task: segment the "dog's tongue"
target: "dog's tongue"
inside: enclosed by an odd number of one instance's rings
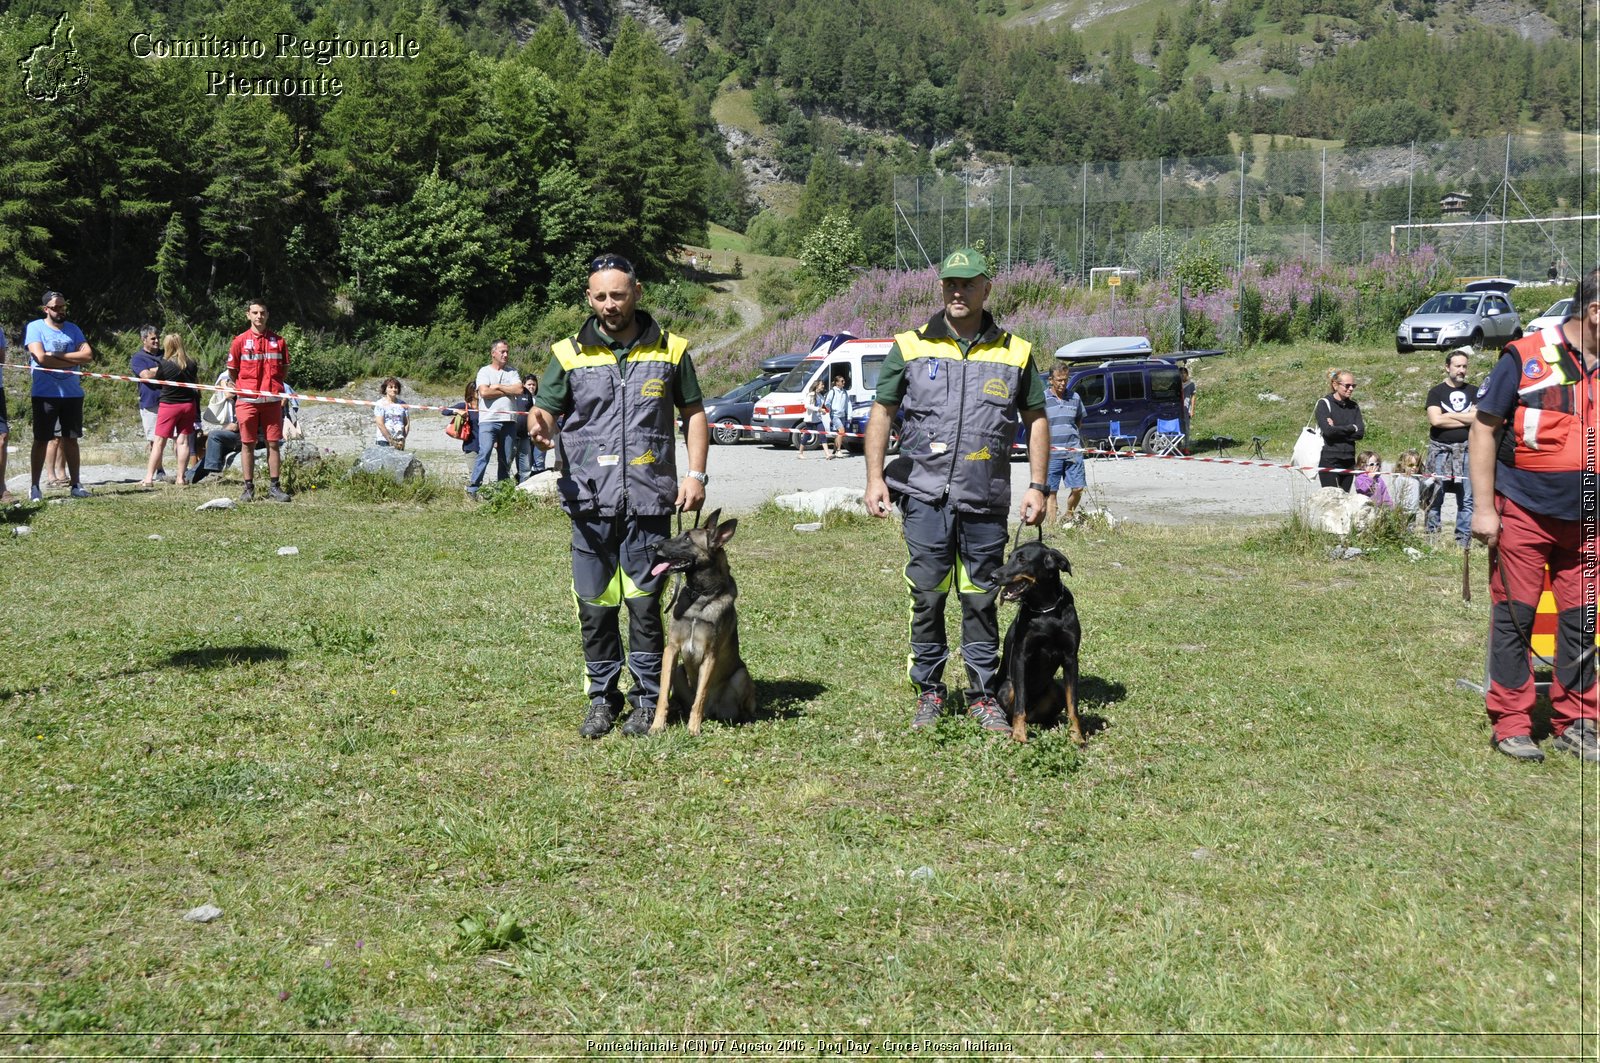
[[[662,561],[657,563],[651,570],[651,577],[658,576],[669,570],[671,566],[669,562]]]

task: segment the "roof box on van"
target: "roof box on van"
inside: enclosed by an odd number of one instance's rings
[[[1057,349],[1054,356],[1058,361],[1097,361],[1120,358],[1143,358],[1152,356],[1152,346],[1146,337],[1123,336],[1119,337],[1090,337],[1071,342]]]
[[[774,356],[763,360],[760,364],[761,372],[768,374],[776,374],[787,373],[807,357],[809,352],[792,352]]]

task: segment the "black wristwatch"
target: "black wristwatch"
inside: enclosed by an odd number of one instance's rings
[[[1028,485],[1028,489],[1037,491],[1043,494],[1049,494],[1045,484],[1037,482],[1030,482]]]

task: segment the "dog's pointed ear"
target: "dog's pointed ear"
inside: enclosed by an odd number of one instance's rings
[[[1051,547],[1047,555],[1052,568],[1070,575],[1072,571],[1070,561],[1064,553]]]
[[[708,516],[705,517],[702,526],[709,530],[714,530],[719,522],[720,514],[720,506],[719,509],[711,512]]]
[[[718,547],[724,547],[734,536],[738,522],[736,518],[732,518],[716,526],[713,536],[714,545]]]

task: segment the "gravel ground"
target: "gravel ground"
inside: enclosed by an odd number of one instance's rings
[[[1166,526],[1284,516],[1312,487],[1301,474],[1278,470],[1143,458],[1096,458],[1087,463],[1089,486],[1084,505],[1107,510],[1118,519]],[[865,487],[864,461],[856,454],[829,461],[813,449],[802,460],[794,450],[749,442],[711,448],[709,504],[733,512],[750,512],[774,495],[835,486]],[[302,420],[308,443],[353,458],[372,438],[370,412],[364,408],[307,402],[303,405]],[[432,475],[451,483],[466,483],[467,458],[443,431],[444,419],[430,411],[414,411],[409,450],[422,460]],[[143,478],[142,444],[136,441],[84,444],[83,482],[92,489],[127,488]],[[21,425],[9,461],[7,487],[19,497],[26,497],[28,428]],[[376,399],[375,381],[346,388],[341,397]],[[1026,461],[1013,462],[1013,486],[1019,497],[1029,478]],[[405,401],[445,404],[455,397],[433,392],[420,395],[407,391]],[[230,473],[230,489],[236,489],[236,473]],[[47,495],[65,495],[65,489],[53,489]]]

